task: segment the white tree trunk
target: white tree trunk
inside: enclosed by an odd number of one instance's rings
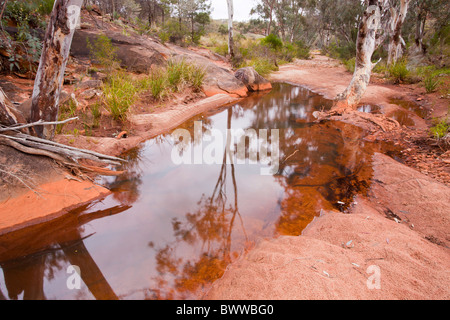
[[[63,83],[65,69],[68,61],[70,49],[74,32],[77,27],[83,0],[56,0],[51,15],[49,24],[46,33],[39,67],[36,76],[32,98],[31,119],[32,123],[41,120],[48,122],[56,121],[58,117],[59,105],[59,99]],[[43,137],[49,139],[53,139],[56,126],[52,125],[50,126],[38,126],[34,127],[35,132],[39,137]]]
[[[390,31],[390,38],[388,50],[388,58],[387,65],[395,64],[402,55],[402,44],[404,44],[404,41],[401,36],[401,32],[403,24],[405,20],[410,0],[400,0],[400,7],[398,10],[395,8],[391,8]]]
[[[228,42],[228,53],[232,59],[233,57],[234,59],[234,49],[233,30],[233,21],[234,11],[233,4],[233,0],[227,0],[228,10],[228,29],[229,33]]]
[[[369,5],[364,14],[361,22],[359,28],[358,36],[356,44],[357,50],[356,55],[355,70],[351,82],[345,91],[337,96],[336,99],[338,102],[335,108],[338,109],[349,107],[355,109],[365,92],[369,83],[372,70],[376,64],[372,63],[371,58],[376,46],[376,34],[380,24],[380,9],[376,1],[370,0]]]

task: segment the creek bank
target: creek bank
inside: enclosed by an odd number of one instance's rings
[[[222,57],[213,54],[208,50],[200,50],[192,48],[183,48],[170,44],[165,45],[151,37],[140,35],[130,28],[103,20],[101,16],[90,15],[82,11],[82,28],[76,31],[71,48],[71,60],[67,66],[61,102],[70,101],[75,104],[77,111],[88,110],[95,103],[106,75],[93,67],[88,43],[93,43],[102,35],[108,37],[116,50],[117,56],[122,68],[136,75],[149,73],[152,69],[163,67],[171,60],[183,60],[201,65],[206,73],[201,93],[181,92],[155,109],[144,98],[131,113],[125,128],[120,124],[105,120],[97,136],[91,136],[75,125],[70,127],[74,134],[58,134],[54,141],[75,147],[117,156],[136,147],[141,143],[158,135],[167,133],[190,118],[200,113],[227,105],[248,96],[249,90],[243,82],[236,78],[230,64]],[[47,161],[38,168],[27,168],[34,181],[30,189],[9,173],[8,184],[14,184],[14,188],[3,188],[0,197],[0,211],[5,218],[0,226],[0,234],[33,224],[40,223],[59,216],[75,207],[107,195],[109,191],[89,181],[77,182],[69,172],[58,171],[52,174],[50,180],[42,178],[47,175],[44,169],[52,170],[53,162]],[[30,114],[33,80],[17,80],[8,76],[0,81],[7,94],[23,114]],[[33,156],[24,155],[25,163],[32,163]],[[15,151],[7,147],[4,155],[8,156]],[[68,188],[73,189],[72,195],[67,193]],[[29,210],[37,205],[40,210]],[[57,190],[63,190],[64,196],[58,193]],[[35,188],[41,191],[35,192],[29,190]],[[20,168],[11,174],[20,173]],[[50,201],[45,204],[44,199]]]
[[[322,211],[320,216],[314,219],[299,236],[284,236],[268,240],[261,240],[251,251],[229,266],[221,279],[217,280],[203,298],[207,300],[236,299],[264,300],[290,299],[448,299],[450,295],[449,224],[450,192],[448,175],[432,175],[430,171],[416,170],[417,165],[429,164],[429,158],[422,162],[408,160],[423,151],[413,140],[426,137],[430,118],[442,114],[446,102],[439,100],[440,104],[430,103],[423,106],[429,117],[422,118],[413,112],[406,113],[411,122],[386,132],[363,123],[354,123],[353,118],[347,121],[363,128],[367,133],[365,141],[391,141],[404,149],[402,157],[407,166],[385,155],[375,153],[372,160],[373,174],[369,192],[365,197],[358,195],[346,213],[330,210]],[[281,66],[279,71],[270,76],[269,81],[288,82],[303,86],[330,99],[345,90],[352,76],[336,61],[317,54],[312,60],[302,60],[290,65]],[[393,98],[435,101],[432,96],[427,99],[414,97],[424,95],[416,88],[384,85],[374,78],[362,102],[360,107],[373,106],[385,115],[395,118],[396,112],[405,110],[391,102]],[[437,168],[447,172],[448,152],[437,153],[434,148],[435,159],[438,163]],[[379,283],[373,277],[377,271]],[[431,146],[425,149],[431,153]]]
[[[212,300],[233,299],[267,300],[290,299],[439,299],[448,299],[450,295],[450,266],[448,240],[450,201],[450,188],[382,154],[373,154],[374,173],[373,182],[368,199],[358,195],[347,214],[335,211],[322,212],[298,237],[286,236],[262,241],[246,255],[228,267],[223,277],[215,282],[210,290],[203,298]],[[377,283],[373,277],[376,272],[379,276]]]

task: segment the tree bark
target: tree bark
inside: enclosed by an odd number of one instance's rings
[[[355,109],[365,92],[369,83],[372,70],[376,64],[372,63],[371,58],[376,46],[376,34],[380,24],[380,9],[376,0],[370,0],[359,27],[358,35],[356,43],[357,52],[356,53],[355,70],[351,82],[345,91],[336,97],[337,103],[334,109],[344,109],[348,108]]]
[[[426,11],[420,7],[419,12],[417,18],[416,24],[415,41],[416,50],[421,53],[425,52],[424,51],[423,42],[423,37],[425,28],[426,20]]]
[[[233,0],[227,0],[228,10],[228,30],[229,34],[228,41],[228,53],[232,60],[234,57],[234,48],[233,29],[233,21],[234,11],[233,4]]]
[[[400,6],[397,12],[397,8],[391,8],[390,34],[390,38],[388,50],[388,56],[387,65],[395,64],[402,55],[402,42],[404,42],[401,36],[401,32],[403,24],[405,20],[410,0],[400,0]]]
[[[65,69],[68,61],[71,44],[78,20],[83,0],[56,0],[53,9],[45,36],[40,63],[36,76],[32,98],[31,117],[31,121],[34,122],[41,120],[48,122],[56,121],[58,117],[59,107],[59,98],[63,83]],[[40,137],[48,139],[53,139],[56,126],[52,125],[49,126],[39,126],[34,128],[35,134]]]

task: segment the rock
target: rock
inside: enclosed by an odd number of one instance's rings
[[[247,87],[249,91],[260,91],[271,90],[272,86],[270,82],[265,79],[260,75],[257,72],[253,67],[247,67],[236,70],[235,77],[244,83]]]
[[[246,97],[248,94],[248,90],[244,83],[235,77],[232,72],[215,64],[208,59],[194,53],[190,54],[180,54],[176,56],[176,59],[184,59],[185,61],[193,63],[203,67],[206,73],[203,83],[203,91],[207,97],[225,93],[235,97]]]
[[[96,89],[101,88],[101,87],[103,83],[101,80],[88,80],[83,82],[82,82],[77,85],[77,89]]]
[[[162,66],[166,64],[167,57],[174,53],[162,45],[148,38],[137,35],[127,36],[119,32],[109,30],[103,33],[110,39],[112,44],[117,50],[117,57],[123,67],[132,72],[141,73],[146,73],[154,66]],[[94,30],[82,30],[75,31],[72,43],[71,50],[71,55],[78,58],[85,58],[91,56],[87,43],[94,43],[100,34]]]
[[[82,99],[89,100],[93,99],[94,97],[98,95],[98,91],[94,89],[88,89],[80,94],[80,96]]]
[[[17,110],[21,112],[21,113],[25,118],[27,122],[31,122],[31,113],[32,99],[30,98],[25,101],[19,105],[18,104]],[[63,91],[62,91],[60,95],[59,104],[60,106],[69,100],[70,96],[67,92]]]

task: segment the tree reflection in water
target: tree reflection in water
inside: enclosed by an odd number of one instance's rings
[[[233,261],[260,236],[297,235],[323,210],[336,209],[345,211],[357,194],[364,194],[369,190],[372,171],[370,154],[386,150],[386,146],[364,142],[362,130],[341,122],[315,123],[312,112],[331,107],[331,102],[305,89],[285,84],[275,84],[272,93],[256,94],[231,107],[197,116],[180,126],[194,135],[194,121],[202,121],[204,131],[214,128],[279,129],[280,163],[277,175],[262,177],[251,165],[239,166],[223,160],[223,165],[178,167],[171,163],[167,152],[177,145],[166,136],[161,136],[148,142],[144,148],[137,148],[128,153],[127,174],[104,182],[113,191],[112,200],[95,211],[92,204],[84,207],[59,220],[20,232],[10,237],[0,237],[0,264],[7,288],[0,288],[0,298],[45,299],[52,291],[43,289],[44,279],[52,279],[59,276],[62,268],[68,264],[83,265],[83,281],[95,299],[127,298],[139,291],[139,297],[151,299],[184,299],[199,298],[213,281],[221,277],[228,264]],[[113,275],[114,285],[115,293],[98,265],[115,264],[108,271]],[[86,235],[85,226],[94,220],[102,235]],[[88,299],[90,295],[83,291],[71,298]],[[92,253],[85,247],[86,237],[89,237]],[[104,254],[112,243],[117,247]]]
[[[227,152],[225,147],[222,163],[217,181],[210,197],[203,194],[198,203],[198,209],[194,212],[185,214],[185,221],[181,221],[177,218],[172,218],[172,226],[175,240],[162,248],[155,248],[157,251],[156,256],[158,276],[156,281],[159,285],[158,290],[152,290],[148,298],[159,299],[189,298],[203,288],[222,276],[227,265],[239,255],[238,251],[232,251],[232,234],[237,218],[239,221],[241,229],[247,243],[248,239],[238,205],[238,193],[235,172],[235,165],[227,161]],[[175,247],[181,242],[197,245],[201,243],[202,252],[196,261],[186,260],[174,257]],[[229,199],[227,191],[227,172],[230,168],[234,199]],[[228,108],[227,129],[231,129],[232,114],[233,108]],[[173,285],[165,279],[168,273],[175,279]],[[153,243],[148,244],[153,247]],[[172,286],[174,288],[166,288]]]

